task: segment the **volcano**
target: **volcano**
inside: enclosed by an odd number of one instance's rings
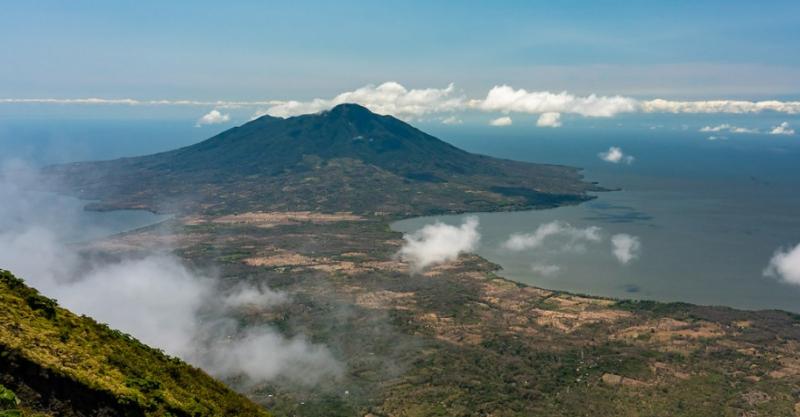
[[[283,119],[266,115],[193,145],[162,153],[107,161],[81,162],[47,167],[43,172],[58,179],[62,189],[85,199],[95,200],[88,208],[99,210],[124,209],[145,209],[157,212],[179,212],[228,213],[247,211],[289,211],[350,212],[365,215],[404,216],[475,211],[493,211],[548,207],[579,202],[590,198],[587,192],[599,188],[584,181],[577,168],[505,160],[466,152],[391,116],[376,114],[357,104],[341,104],[327,111]]]

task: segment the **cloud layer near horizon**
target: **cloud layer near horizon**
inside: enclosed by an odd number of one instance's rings
[[[338,94],[331,98],[316,98],[308,100],[205,101],[201,100],[142,100],[126,98],[0,98],[0,104],[116,105],[147,106],[212,106],[216,108],[255,108],[257,116],[267,114],[279,117],[286,117],[323,111],[343,103],[355,103],[360,104],[379,114],[389,114],[403,118],[414,118],[427,115],[467,111],[476,111],[496,113],[549,114],[541,123],[545,126],[553,126],[554,114],[575,114],[587,117],[610,117],[627,113],[689,113],[712,114],[717,113],[738,114],[759,113],[767,111],[789,114],[800,114],[800,101],[782,101],[712,100],[678,101],[659,98],[644,100],[619,95],[607,96],[590,95],[581,96],[566,92],[534,91],[503,85],[493,86],[483,98],[470,98],[458,91],[452,83],[443,88],[410,89],[397,82],[390,81],[375,85],[368,85]]]
[[[726,132],[736,134],[757,134],[780,135],[793,135],[795,131],[788,122],[783,122],[775,126],[774,126],[767,130],[761,130],[757,128],[749,128],[731,125],[726,123],[714,126],[705,126],[698,130],[701,132]]]

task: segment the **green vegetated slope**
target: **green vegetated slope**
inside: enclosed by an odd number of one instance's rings
[[[0,416],[60,415],[71,416],[115,415],[139,416],[269,416],[265,411],[198,369],[143,344],[131,337],[84,316],[80,317],[58,306],[55,301],[45,297],[9,272],[0,270],[0,402]]]
[[[64,181],[67,188],[84,198],[98,200],[97,209],[134,208],[168,211],[219,213],[261,210],[280,210],[349,211],[361,214],[386,213],[402,216],[449,212],[509,210],[551,206],[587,200],[586,191],[597,189],[595,185],[583,181],[577,168],[505,160],[466,152],[390,116],[377,115],[358,105],[344,104],[325,112],[282,119],[265,116],[226,131],[198,144],[159,154],[108,161],[76,163],[50,167],[45,172]]]

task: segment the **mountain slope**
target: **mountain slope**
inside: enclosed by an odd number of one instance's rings
[[[46,172],[62,179],[65,185],[83,198],[100,200],[94,209],[143,208],[159,211],[202,211],[219,213],[249,210],[279,210],[350,211],[362,214],[384,213],[402,215],[485,210],[504,210],[551,206],[587,200],[586,191],[597,188],[582,181],[577,168],[517,162],[468,153],[423,132],[393,117],[377,115],[358,105],[342,104],[326,112],[283,119],[265,116],[191,146],[153,155],[109,161],[76,163],[47,168]]]
[[[81,416],[120,415],[135,416],[269,416],[266,412],[201,371],[141,343],[131,337],[85,317],[79,317],[60,307],[6,271],[0,271],[0,393],[11,398],[11,390],[15,393],[24,412],[42,412],[46,415]],[[3,406],[8,407],[13,400],[8,400]]]

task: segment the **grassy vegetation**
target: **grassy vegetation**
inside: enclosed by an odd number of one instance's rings
[[[0,270],[0,351],[0,380],[7,387],[13,387],[22,401],[21,406],[32,410],[62,407],[56,414],[68,415],[75,412],[91,415],[105,409],[121,415],[172,416],[268,416],[265,411],[198,369],[143,344],[132,337],[86,317],[79,317],[58,306],[55,301],[42,295],[9,272]],[[10,404],[11,392],[4,387],[0,394],[5,408]]]

